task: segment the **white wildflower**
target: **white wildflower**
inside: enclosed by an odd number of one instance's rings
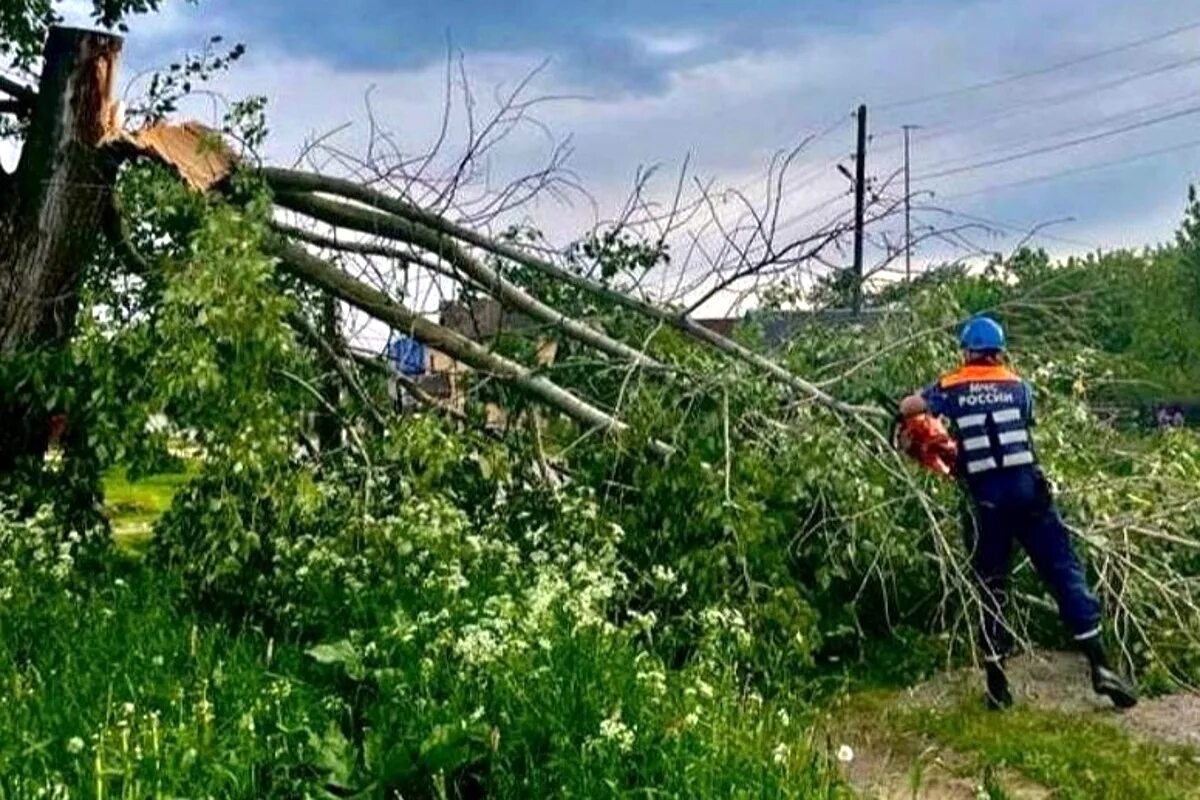
[[[846,763],[852,762],[854,758],[854,751],[848,744],[842,744],[837,751],[837,758],[839,762]]]
[[[790,753],[790,747],[786,744],[781,742],[777,744],[773,751],[772,757],[775,764],[780,765],[784,764],[787,760]]]
[[[75,736],[68,740],[66,747],[67,751],[72,754],[78,754],[83,751],[85,744],[81,737]]]
[[[640,632],[645,633],[650,633],[657,623],[657,614],[653,611],[642,613],[631,610],[629,614],[632,626]]]
[[[604,740],[611,742],[622,752],[629,752],[632,748],[635,738],[635,732],[620,719],[620,709],[601,722],[599,728],[600,737]]]
[[[786,727],[790,725],[790,716],[784,707],[777,710],[777,716],[783,726]]]
[[[656,565],[652,567],[651,573],[655,581],[664,585],[671,585],[678,579],[673,569],[662,565]]]
[[[647,669],[645,670],[639,670],[636,675],[639,682],[643,684],[656,696],[660,697],[666,693],[667,687],[667,681],[665,673],[661,670],[657,669]]]
[[[472,624],[464,627],[454,646],[455,653],[470,665],[481,665],[496,660],[503,652],[503,643],[492,631],[477,625]]]

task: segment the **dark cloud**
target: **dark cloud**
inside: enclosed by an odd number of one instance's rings
[[[883,0],[743,0],[735,5],[719,0],[635,0],[484,2],[477,0],[340,0],[294,0],[288,3],[235,0],[204,0],[197,19],[218,19],[258,46],[276,47],[298,56],[314,57],[345,69],[416,69],[446,58],[448,44],[466,53],[530,53],[550,58],[557,78],[581,90],[603,95],[657,93],[666,89],[671,72],[683,66],[712,62],[744,52],[761,52],[764,48],[793,46],[805,26],[851,25],[860,12],[886,5]],[[702,44],[688,52],[660,52],[648,47],[642,35],[693,33]]]

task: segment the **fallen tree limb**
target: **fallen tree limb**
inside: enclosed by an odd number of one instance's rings
[[[272,220],[271,227],[278,233],[294,241],[302,241],[320,248],[346,253],[384,257],[406,265],[420,266],[444,277],[466,282],[472,287],[481,288],[477,283],[435,261],[419,257],[390,246],[365,242],[343,241]]]
[[[372,287],[352,277],[299,246],[275,235],[264,242],[268,251],[280,258],[284,268],[298,278],[324,290],[371,316],[396,328],[411,331],[417,339],[478,370],[490,373],[581,423],[608,433],[623,434],[629,430],[625,423],[579,398],[524,366],[492,352],[476,342],[416,314]],[[663,443],[651,442],[651,449],[663,456],[674,451]]]
[[[662,365],[635,349],[567,316],[537,299],[464,251],[457,243],[422,225],[387,214],[312,195],[280,192],[274,197],[278,205],[329,224],[400,241],[421,248],[438,256],[505,304],[563,331],[567,336],[608,355],[646,367],[663,370]]]
[[[857,406],[841,402],[812,383],[793,374],[783,367],[740,344],[696,323],[685,315],[618,291],[507,244],[499,242],[403,201],[347,180],[283,168],[264,168],[259,172],[270,187],[279,192],[320,192],[333,194],[357,201],[426,227],[430,230],[467,243],[540,272],[573,287],[655,320],[668,324],[692,338],[752,367],[831,410],[842,414],[880,416],[887,415],[881,409]]]
[[[463,411],[429,393],[410,377],[392,369],[377,356],[368,355],[362,352],[351,350],[349,356],[359,365],[376,372],[387,378],[393,379],[421,404],[435,413],[459,423],[494,441],[503,442],[507,439],[503,434],[484,425],[479,424]],[[539,441],[539,456],[542,478],[549,479],[552,475],[555,482],[571,479],[570,471],[559,464],[550,463],[540,451],[540,434],[534,425],[535,438]]]

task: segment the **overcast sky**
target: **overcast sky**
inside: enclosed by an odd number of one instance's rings
[[[925,0],[910,3],[857,0],[647,0],[623,2],[420,0],[203,0],[195,7],[169,0],[164,14],[135,22],[126,47],[125,76],[164,63],[215,33],[248,44],[249,54],[219,85],[228,96],[260,93],[269,96],[270,157],[287,161],[313,136],[350,122],[338,140],[351,150],[366,140],[363,95],[370,86],[376,116],[413,153],[436,135],[442,106],[448,45],[463,56],[480,106],[486,110],[497,87],[510,87],[545,59],[549,64],[534,82],[535,93],[565,96],[540,108],[537,116],[555,138],[571,138],[571,165],[605,214],[616,213],[640,165],[664,165],[656,191],[670,196],[676,170],[686,154],[697,174],[729,186],[756,186],[773,153],[823,132],[801,155],[794,177],[814,177],[788,186],[787,209],[799,211],[847,187],[833,165],[853,150],[852,109],[861,101],[870,107],[868,173],[880,179],[900,167],[900,125],[919,125],[912,138],[913,189],[936,192],[938,206],[1021,228],[1070,217],[1040,242],[1056,253],[1157,243],[1172,236],[1200,160],[1200,25],[1159,36],[1200,21],[1200,0]],[[595,210],[584,202],[565,208],[546,202],[533,211],[542,226],[561,239],[593,220]],[[511,142],[499,172],[537,163],[549,146],[542,133],[531,130]],[[944,213],[921,210],[916,225],[948,225]],[[1035,74],[965,91],[955,90],[1031,72]],[[929,243],[918,257],[937,258],[944,253]],[[839,214],[850,206],[846,195],[830,208]],[[1021,237],[991,240],[1002,251]]]

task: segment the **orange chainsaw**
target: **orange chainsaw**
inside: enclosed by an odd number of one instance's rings
[[[937,417],[924,413],[905,418],[900,416],[897,403],[881,394],[880,398],[896,420],[892,432],[892,444],[914,459],[923,467],[937,474],[947,477],[953,477],[957,456],[957,443]]]

